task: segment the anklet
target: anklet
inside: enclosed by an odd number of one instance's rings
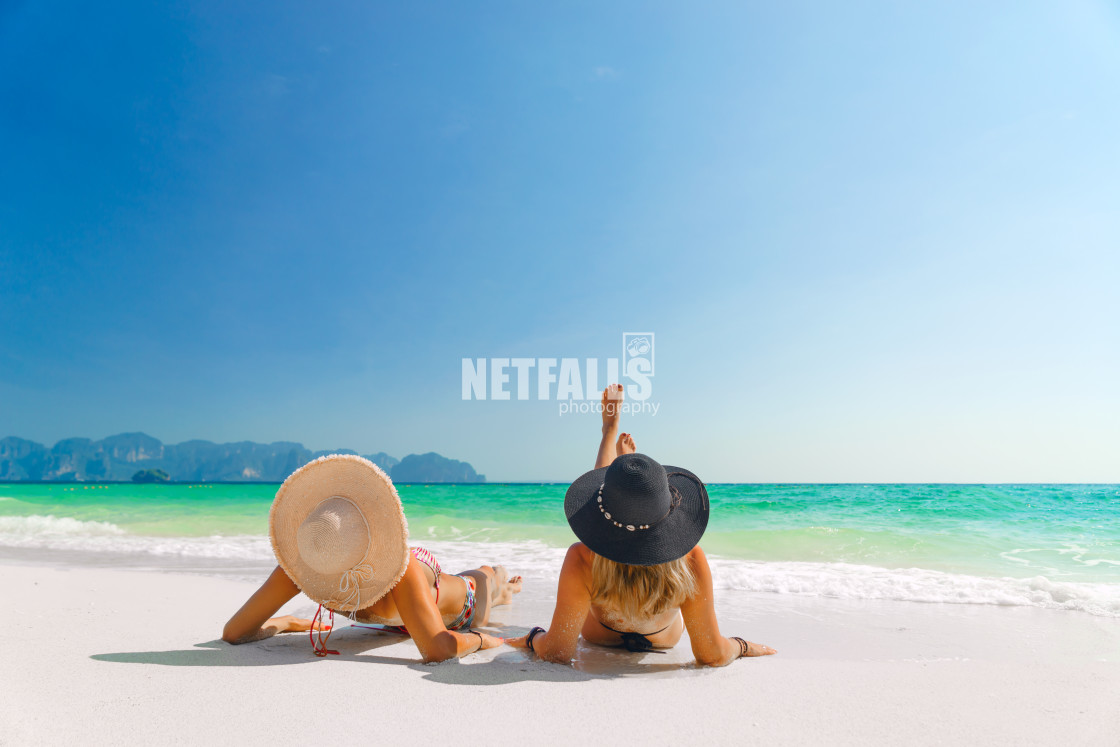
[[[526,641],[528,649],[535,654],[535,650],[533,645],[533,641],[536,635],[546,632],[544,628],[538,626],[535,627],[528,633]]]

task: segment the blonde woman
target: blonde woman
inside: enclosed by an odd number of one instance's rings
[[[386,473],[369,461],[355,455],[332,455],[315,460],[293,473],[280,488],[270,510],[269,534],[279,566],[226,624],[221,638],[236,645],[285,632],[308,632],[316,656],[339,654],[327,646],[335,612],[360,622],[382,625],[412,638],[425,662],[441,661],[502,645],[503,639],[472,629],[487,625],[491,607],[509,603],[522,586],[520,577],[509,578],[502,566],[487,566],[453,575],[444,573],[429,551],[408,545],[408,530],[399,496]],[[320,606],[314,620],[272,616],[301,591]]]
[[[697,544],[706,529],[709,511],[706,487],[689,470],[661,465],[636,451],[630,434],[617,434],[622,389],[617,383],[604,390],[602,438],[594,469],[573,482],[566,494],[565,511],[570,525],[580,541],[569,548],[560,575],[556,605],[550,629],[534,628],[527,636],[509,641],[511,645],[530,648],[541,659],[568,664],[574,656],[580,635],[590,643],[653,652],[673,647],[687,628],[695,659],[702,665],[723,666],[741,657],[774,654],[774,649],[736,637],[721,636],[715,612],[711,571],[703,551]]]

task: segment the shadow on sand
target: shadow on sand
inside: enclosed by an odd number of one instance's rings
[[[339,651],[339,656],[317,657],[313,655],[307,634],[282,634],[262,641],[234,646],[219,639],[196,644],[194,648],[182,650],[108,653],[90,656],[94,660],[119,663],[198,667],[212,666],[223,667],[250,667],[316,663],[325,659],[351,659],[387,663],[411,663],[411,659],[380,656],[367,656],[367,652],[407,640],[407,636],[346,626],[336,631],[329,639],[329,648]]]
[[[582,645],[574,667],[543,662],[530,657],[526,651],[507,648],[499,649],[488,658],[457,660],[436,664],[425,664],[417,660],[414,646],[402,647],[399,656],[371,655],[372,651],[408,641],[407,636],[357,627],[345,627],[336,631],[329,639],[329,647],[340,652],[338,656],[317,657],[312,654],[307,634],[278,635],[262,641],[234,646],[218,640],[195,644],[193,648],[179,650],[105,653],[90,656],[94,660],[114,663],[193,667],[240,667],[305,665],[332,660],[401,665],[422,673],[425,680],[446,685],[503,685],[526,681],[571,682],[677,672],[690,667],[679,661],[659,661],[661,657]]]
[[[424,679],[444,685],[495,686],[527,681],[560,682],[579,682],[591,680],[607,680],[625,677],[675,673],[684,669],[680,663],[651,661],[655,657],[627,652],[610,655],[619,657],[609,663],[596,652],[590,658],[582,648],[574,666],[544,662],[530,657],[526,652],[506,648],[489,660],[472,663],[468,660],[458,666],[430,665],[414,662],[410,667],[424,673]]]

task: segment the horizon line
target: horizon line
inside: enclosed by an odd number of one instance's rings
[[[756,481],[730,482],[726,481],[704,482],[705,486],[847,486],[859,485],[872,486],[954,485],[965,486],[1079,486],[1084,485],[1120,487],[1120,482],[1089,481],[1055,482],[1031,482],[999,481],[993,482],[971,481]],[[136,486],[163,485],[282,485],[284,481],[187,481],[171,480],[156,482],[134,482],[130,480],[100,480],[96,481],[62,480],[0,480],[0,485],[19,485],[23,484],[46,485],[132,485]],[[393,485],[406,485],[441,486],[446,485],[473,486],[570,485],[574,481],[541,480],[537,481],[496,481],[474,482],[393,481]]]

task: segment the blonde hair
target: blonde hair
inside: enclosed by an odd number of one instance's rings
[[[648,566],[621,564],[592,552],[591,581],[591,593],[592,603],[614,610],[627,619],[641,619],[653,617],[678,606],[697,592],[696,581],[687,556],[659,565]]]

